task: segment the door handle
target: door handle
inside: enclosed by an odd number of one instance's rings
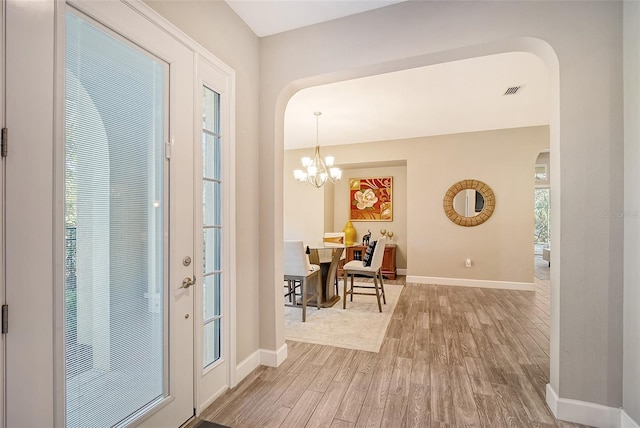
[[[182,282],[182,285],[179,287],[177,288],[182,289],[187,289],[193,285],[195,284],[196,278],[194,274],[193,278],[189,277],[185,277]]]

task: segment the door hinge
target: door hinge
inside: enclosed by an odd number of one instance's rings
[[[9,305],[6,304],[2,305],[2,318],[1,323],[2,321],[1,330],[2,328],[1,333],[3,334],[7,334],[8,332],[8,306]]]
[[[165,158],[167,159],[171,159],[171,151],[173,143],[173,139],[171,139],[171,142],[166,142],[165,145]]]
[[[2,128],[1,133],[0,154],[2,158],[7,157],[8,147],[8,129],[5,127],[6,128]]]

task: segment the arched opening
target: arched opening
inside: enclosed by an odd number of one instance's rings
[[[554,185],[558,190],[552,198],[559,201],[559,150],[559,75],[557,58],[552,48],[544,41],[528,38],[521,38],[496,43],[471,47],[381,64],[374,64],[360,69],[309,77],[289,83],[280,93],[275,111],[276,158],[281,160],[284,150],[283,143],[285,112],[287,103],[298,90],[323,84],[407,69],[408,68],[424,66],[506,52],[528,52],[537,55],[546,65],[550,83],[549,104],[550,115],[549,126],[549,139],[552,153],[556,154],[553,167]],[[559,279],[559,266],[553,273],[551,280],[551,334],[550,383],[557,386],[558,378],[558,360],[559,312],[557,304]],[[282,175],[276,182],[276,200],[282,201],[283,183]],[[282,322],[276,310],[276,329],[282,338]],[[555,249],[560,250],[560,234],[555,232],[553,238]],[[275,175],[287,174],[280,163],[276,162]],[[553,212],[554,224],[559,224],[560,211],[558,202],[558,209]],[[276,216],[282,213],[282,206],[276,206]],[[276,254],[280,251],[276,243]],[[281,240],[282,235],[275,240]]]

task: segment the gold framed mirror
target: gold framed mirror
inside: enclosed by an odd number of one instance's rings
[[[485,183],[479,180],[471,179],[465,179],[456,183],[449,188],[446,193],[443,202],[444,211],[447,217],[454,223],[462,226],[469,227],[480,225],[489,219],[495,210],[495,195],[491,188]]]

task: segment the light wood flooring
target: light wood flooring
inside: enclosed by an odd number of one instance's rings
[[[375,353],[297,342],[288,342],[288,358],[279,368],[259,367],[237,386],[218,399],[202,414],[200,418],[236,428],[253,427],[346,427],[452,427],[457,426],[506,427],[576,427],[580,425],[557,421],[545,404],[545,388],[549,375],[549,281],[536,278],[536,292],[513,291],[431,285],[407,284],[401,295],[380,352]],[[545,272],[537,273],[546,266],[536,263],[537,276],[545,279]]]

